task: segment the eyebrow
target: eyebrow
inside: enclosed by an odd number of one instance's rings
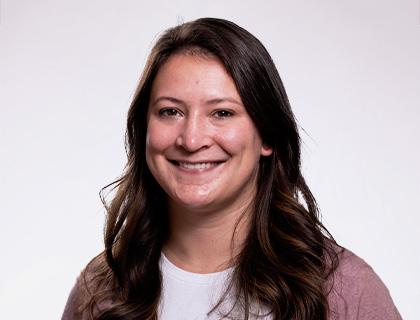
[[[220,97],[222,98],[217,98],[209,100],[204,103],[207,105],[216,105],[221,103],[228,102],[236,104],[242,106],[243,104],[235,99],[228,97]],[[152,104],[153,105],[154,105],[163,100],[167,100],[174,103],[179,104],[185,104],[185,102],[179,99],[173,97],[167,96],[160,96],[160,97],[154,100]]]
[[[163,100],[167,100],[174,103],[179,104],[184,104],[184,102],[183,101],[172,97],[166,96],[160,96],[159,98],[155,99],[152,103],[152,105],[154,105]]]
[[[241,107],[242,105],[243,104],[235,99],[227,97],[222,97],[224,98],[220,98],[212,99],[206,102],[207,105],[214,105],[219,104],[224,102],[228,102],[240,105]]]

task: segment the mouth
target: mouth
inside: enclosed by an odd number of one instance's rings
[[[171,160],[170,162],[174,163],[176,165],[187,169],[196,170],[205,169],[210,168],[216,166],[222,162],[218,161],[220,162],[208,162],[196,163],[192,163],[173,161]]]

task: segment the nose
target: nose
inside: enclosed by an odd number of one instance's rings
[[[201,149],[210,147],[212,143],[211,132],[209,125],[203,117],[199,115],[195,114],[196,115],[186,116],[184,119],[177,138],[176,139],[176,145],[183,148],[189,152],[195,152]]]

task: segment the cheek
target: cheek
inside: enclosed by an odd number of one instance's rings
[[[259,158],[262,146],[262,142],[258,132],[252,125],[242,125],[230,128],[226,130],[220,130],[216,136],[219,137],[219,144],[222,145],[225,150],[232,154],[237,154],[242,152],[246,152],[255,153],[255,157]]]
[[[216,136],[220,138],[219,143],[222,147],[225,150],[230,154],[239,154],[244,147],[239,130],[227,130],[229,131],[224,131]]]
[[[169,139],[167,138],[171,136],[172,135],[167,135],[161,133],[163,132],[160,128],[159,130],[159,126],[154,125],[150,125],[147,130],[146,139],[146,156],[147,158],[149,153],[151,154],[160,152],[164,150],[170,143]]]
[[[158,133],[161,131],[158,126],[148,126],[146,137],[146,148],[145,153],[147,166],[157,182],[161,185],[162,179],[162,174],[165,170],[162,160],[162,156],[169,143],[165,137],[166,136]]]
[[[165,138],[166,135],[158,134],[161,132],[157,126],[149,126],[147,131],[146,138],[146,148],[145,152],[146,158],[146,162],[149,168],[155,179],[159,181],[159,169],[162,165],[162,161],[161,161],[164,150],[168,147],[169,143],[168,138]]]

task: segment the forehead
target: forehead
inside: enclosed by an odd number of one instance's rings
[[[224,65],[221,60],[213,55],[201,55],[188,53],[175,54],[171,56],[162,64],[157,73],[152,84],[151,97],[155,95],[157,92],[174,90],[188,92],[188,91],[201,90],[210,93],[213,91],[218,91],[221,93],[229,93],[239,95],[236,85],[232,78],[228,73]]]
[[[178,58],[182,57],[191,58],[197,62],[197,63],[202,62],[211,62],[209,61],[217,62],[221,66],[222,66],[224,71],[231,77],[231,73],[227,70],[226,66],[220,58],[215,54],[202,47],[192,47],[190,48],[184,48],[176,51],[172,53],[167,57],[164,60],[162,64],[158,66],[158,69],[153,80],[153,83],[156,77],[161,71],[167,65],[174,60],[181,60]]]
[[[226,73],[228,73],[225,66],[219,57],[202,49],[200,51],[194,50],[185,50],[171,54],[159,67],[157,71],[156,75],[160,73],[164,69],[166,68],[168,64],[173,64],[174,60],[179,66],[183,62],[187,61],[191,62],[192,61],[196,62],[197,64],[209,62],[215,62],[223,68]]]

